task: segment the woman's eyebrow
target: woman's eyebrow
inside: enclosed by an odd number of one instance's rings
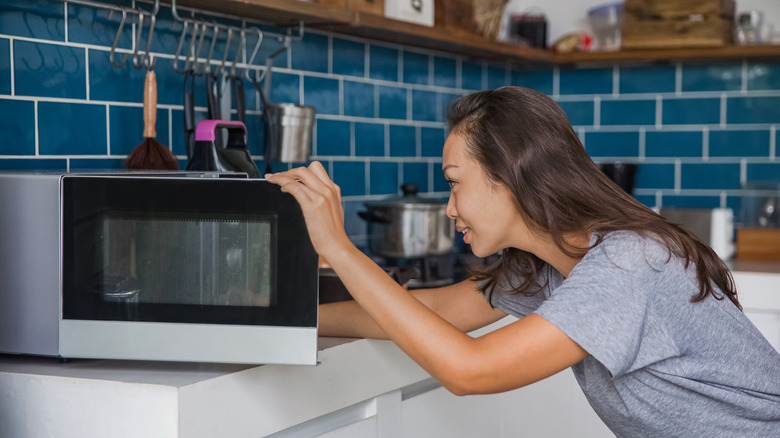
[[[442,173],[445,173],[448,169],[453,168],[457,168],[458,166],[453,164],[449,164],[449,165],[444,166],[442,170]]]

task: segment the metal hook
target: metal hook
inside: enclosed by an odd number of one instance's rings
[[[125,53],[120,63],[116,64],[114,61],[114,56],[122,31],[127,17],[127,13],[126,8],[123,7],[121,10],[122,14],[122,18],[115,38],[112,47],[110,51],[109,58],[111,64],[116,68],[122,68],[126,63],[128,57],[128,53]]]
[[[240,78],[242,75],[236,75],[237,65],[239,57],[243,52],[245,44],[246,36],[245,29],[242,29],[240,32],[238,48],[234,56],[230,69],[230,77],[236,77]]]
[[[140,70],[143,65],[143,61],[139,59],[138,54],[140,45],[143,26],[145,15],[143,11],[138,11],[138,23],[136,31],[134,48],[133,55],[133,64],[135,69]]]
[[[156,15],[151,15],[151,19],[146,50],[142,57],[142,61],[147,70],[153,70],[156,65],[157,58],[150,54],[156,20]]]
[[[255,27],[254,28],[258,33],[258,41],[255,46],[245,69],[244,74],[245,78],[251,82],[255,83],[255,82],[259,83],[262,79],[262,77],[258,77],[256,73],[254,77],[249,73],[252,71],[250,68],[253,64],[256,56],[258,52],[264,37],[263,32],[259,28]]]
[[[174,69],[177,73],[183,73],[186,71],[180,68],[178,63],[180,58],[181,51],[187,32],[189,24],[189,21],[183,21],[183,27],[181,35],[179,41],[174,59],[173,65]]]
[[[227,40],[225,46],[225,51],[224,51],[220,66],[216,73],[217,76],[221,75],[224,71],[224,69],[228,55],[231,41],[233,34],[233,28],[229,26],[228,31],[228,35]]]
[[[199,32],[199,26],[202,24],[198,22],[193,22],[192,34],[189,46],[187,50],[183,72],[186,74],[190,74],[194,72],[190,67],[191,62],[191,58],[193,58],[195,43],[198,38]]]
[[[212,38],[208,53],[207,58],[204,63],[200,64],[198,60],[198,63],[201,70],[199,74],[211,74],[211,62],[214,50],[219,33],[219,25],[216,23],[212,23],[214,24]],[[196,65],[195,69],[198,70],[198,65]],[[228,43],[229,45],[229,38]],[[231,32],[230,31],[229,36]],[[227,52],[227,46],[226,49]]]
[[[206,34],[207,28],[207,23],[200,23],[202,31],[197,39],[198,39],[198,42],[194,52],[192,54],[192,67],[191,72],[194,74],[198,74],[197,69],[198,71],[198,63],[199,55],[201,51],[204,38]],[[193,33],[193,42],[194,44],[195,38],[195,33]]]

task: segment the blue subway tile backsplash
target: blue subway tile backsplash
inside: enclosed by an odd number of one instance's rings
[[[663,114],[662,119],[662,124],[667,125],[687,125],[716,124],[720,122],[720,98],[669,98],[663,100],[662,107]]]
[[[94,104],[51,102],[39,102],[38,107],[39,139],[39,151],[41,155],[107,155],[108,151],[106,116],[106,106]],[[143,130],[136,137],[139,143],[143,140]]]
[[[430,56],[426,54],[409,51],[403,51],[403,82],[411,84],[428,85],[430,82],[430,71],[429,64]]]
[[[511,85],[530,87],[553,97],[563,109],[594,162],[624,161],[638,164],[634,197],[649,206],[724,207],[739,208],[745,182],[780,180],[780,163],[776,161],[777,126],[780,122],[780,63],[739,61],[709,65],[683,61],[664,65],[607,65],[597,68],[525,66],[471,58],[306,28],[305,37],[286,50],[278,38],[264,38],[250,71],[251,76],[262,77],[267,56],[274,53],[270,101],[315,105],[317,112],[311,159],[320,159],[342,190],[346,211],[346,229],[355,242],[365,242],[366,225],[357,215],[366,200],[398,194],[401,183],[415,182],[424,196],[446,197],[450,191],[441,173],[441,152],[447,135],[446,110],[451,101],[469,92]],[[112,67],[108,55],[122,16],[97,7],[66,4],[59,0],[5,0],[0,8],[0,137],[0,170],[37,170],[118,169],[135,146],[142,141],[142,92],[146,71],[132,68],[132,52],[123,68]],[[182,28],[165,3],[158,14],[152,50],[157,57],[156,73],[158,90],[157,139],[174,151],[185,168],[182,98],[183,76],[176,71],[174,58]],[[261,170],[265,168],[262,111],[258,93],[250,82],[245,82],[249,150]],[[243,53],[237,53],[236,46],[226,47],[224,33],[218,37],[209,71],[216,71],[224,53],[245,63],[258,36],[249,31]],[[205,81],[201,75],[195,79],[196,122],[206,118]],[[132,26],[126,25],[119,39],[115,63],[132,47]],[[242,20],[196,13],[207,20],[242,26]],[[213,29],[209,30],[200,58],[203,70]],[[134,6],[132,0],[112,0],[115,5]],[[286,170],[292,165],[274,163],[273,171]]]
[[[13,58],[15,82],[15,91],[17,95],[82,99],[86,98],[86,80],[85,49],[63,45],[16,40],[13,47],[14,53]]]
[[[703,135],[701,131],[652,131],[645,134],[645,153],[646,157],[703,157]]]
[[[366,47],[365,43],[347,40],[339,38],[332,38],[332,50],[335,55],[332,62],[332,73],[340,75],[362,77],[365,75],[365,55]]]
[[[709,131],[709,156],[714,157],[769,157],[770,147],[770,131],[767,129],[763,130],[733,130]]]
[[[2,99],[0,102],[0,136],[3,140],[0,149],[0,155],[23,155],[27,156],[36,155],[35,132],[35,103],[30,101],[19,101],[7,99]]]
[[[620,69],[619,84],[619,92],[622,94],[637,93],[670,93],[675,91],[676,83],[676,69],[672,66],[653,66],[649,67],[624,67]]]
[[[388,81],[398,81],[398,73],[399,49],[390,48],[383,46],[379,46],[371,45],[369,51],[369,77],[372,79]]]
[[[613,90],[613,70],[605,68],[596,68],[592,69],[561,69],[559,75],[559,82],[560,94],[571,94],[575,95],[584,94],[588,95],[593,94],[610,94]]]
[[[705,91],[733,91],[741,89],[741,66],[735,65],[691,65],[683,68],[682,75],[682,91],[686,92]]]
[[[380,157],[385,155],[385,125],[376,123],[369,123],[354,122],[355,156],[371,156]]]
[[[65,41],[64,3],[58,0],[4,0],[0,12],[0,28],[5,35],[33,38],[55,41]]]
[[[651,125],[655,123],[656,104],[655,100],[605,100],[601,102],[601,125]]]
[[[446,58],[436,56],[438,57],[434,57],[433,68],[433,81],[434,85],[443,87],[454,88],[457,86],[456,79],[457,81],[457,64],[455,59],[451,58]]]
[[[773,97],[736,97],[728,99],[727,110],[727,122],[736,124],[759,123],[769,124],[780,123],[780,97],[771,96]]]

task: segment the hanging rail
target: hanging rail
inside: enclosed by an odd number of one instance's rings
[[[283,47],[272,54],[269,59],[289,48],[291,42],[301,40],[304,35],[303,21],[299,21],[296,35],[290,27],[285,34],[263,31],[257,26],[246,27],[249,20],[243,18],[241,27],[218,23],[214,21],[208,22],[202,19],[183,17],[180,13],[175,0],[171,0],[170,8],[175,22],[182,23],[182,30],[176,52],[173,56],[175,71],[182,74],[211,75],[221,75],[225,70],[233,36],[239,35],[237,48],[231,63],[230,76],[241,76],[237,72],[240,57],[243,53],[246,46],[246,32],[257,33],[258,39],[247,63],[243,65],[243,76],[249,77],[249,70],[252,69],[254,61],[264,37],[272,37],[284,42]],[[154,69],[157,60],[151,52],[157,13],[160,7],[160,0],[145,2],[154,6],[149,10],[139,7],[140,1],[136,0],[135,7],[120,6],[89,0],[63,0],[64,3],[70,3],[109,10],[109,20],[114,12],[121,12],[121,20],[109,54],[109,61],[115,68],[122,68],[126,63],[131,52],[117,48],[124,26],[128,23],[134,26],[132,57],[134,68],[139,69],[143,68]],[[212,60],[214,49],[222,33],[226,34],[224,53],[221,60]],[[211,30],[211,39],[206,59],[200,57],[203,43],[209,30]],[[144,27],[148,21],[148,26],[146,46],[145,50],[141,50]],[[121,61],[116,62],[114,58],[117,51],[124,52]],[[219,64],[215,72],[210,71],[212,62]],[[183,51],[185,40],[190,35],[189,46]],[[128,21],[128,14],[133,14],[137,19]],[[191,16],[200,11],[190,10]],[[263,23],[251,21],[255,24],[262,25]],[[183,66],[179,63],[184,56]]]

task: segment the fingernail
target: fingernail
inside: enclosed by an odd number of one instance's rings
[[[266,173],[264,176],[265,179],[267,179],[272,176],[274,175],[270,173]]]

